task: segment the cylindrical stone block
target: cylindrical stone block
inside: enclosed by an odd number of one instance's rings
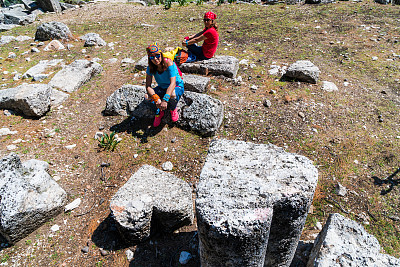
[[[273,145],[255,144],[240,141],[216,140],[211,143],[208,156],[200,176],[196,202],[196,207],[200,245],[201,260],[202,266],[290,266],[306,219],[308,208],[311,203],[318,179],[318,172],[310,160],[302,156],[286,152],[282,149]],[[264,215],[262,220],[255,215],[260,211]],[[265,258],[261,261],[259,257],[265,253]],[[263,239],[268,235],[268,240]],[[267,245],[266,252],[264,245]]]

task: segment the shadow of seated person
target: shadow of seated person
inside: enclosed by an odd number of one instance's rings
[[[157,135],[161,131],[166,124],[172,125],[173,123],[171,119],[170,114],[166,113],[164,117],[162,118],[161,123],[158,127],[153,127],[153,121],[156,114],[157,110],[156,106],[148,100],[143,100],[135,109],[129,112],[129,117],[124,120],[120,123],[112,126],[110,130],[118,133],[125,132],[130,134],[135,137],[140,139],[142,143],[146,143],[148,138]]]

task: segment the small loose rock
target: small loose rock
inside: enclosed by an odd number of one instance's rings
[[[162,164],[162,169],[165,171],[171,171],[173,168],[173,164],[169,161],[166,162]]]

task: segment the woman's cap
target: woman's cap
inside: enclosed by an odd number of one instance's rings
[[[161,53],[161,51],[159,47],[157,42],[154,43],[149,45],[146,49],[148,54],[157,53]]]
[[[212,12],[210,10],[208,13],[207,11],[204,15],[204,18],[213,20],[217,18],[216,16],[217,15]]]

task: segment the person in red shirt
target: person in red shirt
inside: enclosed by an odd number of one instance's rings
[[[191,62],[199,60],[204,60],[212,58],[216,52],[219,40],[218,27],[215,22],[216,16],[217,15],[210,11],[205,13],[203,21],[204,21],[205,28],[200,32],[191,36],[186,36],[182,42],[182,45],[188,47],[189,56],[187,62]],[[202,47],[195,44],[200,42],[204,41]]]

